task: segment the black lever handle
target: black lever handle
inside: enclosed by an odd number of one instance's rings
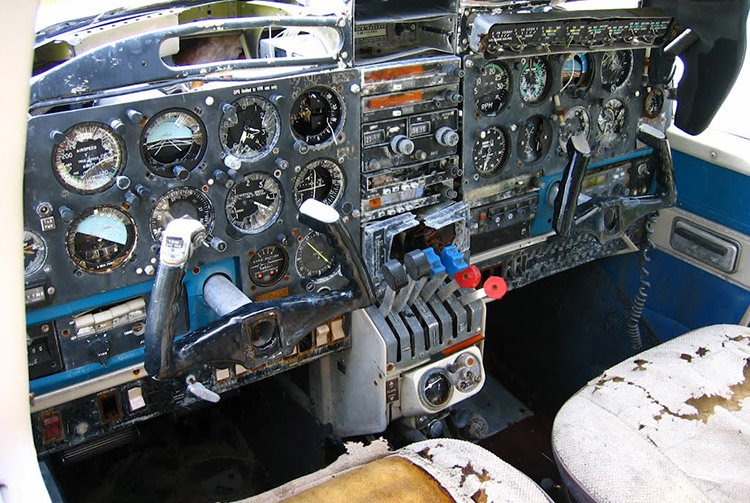
[[[590,160],[591,152],[588,142],[585,138],[578,136],[571,136],[568,140],[566,148],[568,156],[568,162],[564,170],[557,195],[554,202],[553,227],[556,233],[564,237],[569,236],[574,222],[576,209],[584,177]]]

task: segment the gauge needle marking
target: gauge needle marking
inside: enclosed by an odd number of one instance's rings
[[[330,264],[330,261],[317,249],[309,242],[307,242],[307,245],[321,258],[327,263]]]

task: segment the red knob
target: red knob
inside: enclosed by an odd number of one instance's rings
[[[481,280],[481,273],[479,269],[474,265],[470,265],[465,269],[455,274],[455,280],[458,285],[462,288],[467,288],[474,289],[480,284]]]
[[[508,290],[507,284],[504,278],[496,276],[490,276],[485,282],[483,287],[485,291],[486,296],[493,299],[498,300],[502,298],[506,294]]]

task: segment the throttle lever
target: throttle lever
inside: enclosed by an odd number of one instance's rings
[[[567,238],[570,234],[575,218],[575,212],[581,191],[583,181],[591,156],[591,150],[587,140],[580,136],[571,136],[568,140],[566,148],[568,155],[568,161],[562,175],[558,192],[554,202],[553,227],[557,234]]]

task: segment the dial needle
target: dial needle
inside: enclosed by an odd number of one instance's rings
[[[327,263],[330,264],[330,261],[317,249],[309,242],[307,242],[308,246],[321,258]]]

